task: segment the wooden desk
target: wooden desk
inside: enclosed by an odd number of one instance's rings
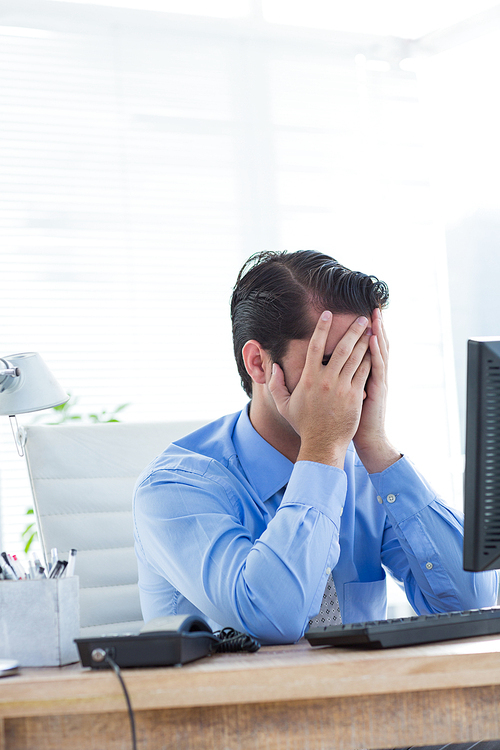
[[[179,668],[124,670],[124,675],[136,713],[138,748],[148,750],[350,750],[500,738],[500,637],[488,636],[483,638],[384,651],[352,651],[328,648],[312,649],[305,640],[294,646],[267,647],[255,654],[216,655]],[[129,724],[122,690],[113,671],[90,671],[75,665],[58,669],[23,669],[21,675],[0,679],[0,750],[129,750],[131,745]]]

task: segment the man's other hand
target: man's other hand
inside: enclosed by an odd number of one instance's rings
[[[371,371],[365,387],[366,397],[363,403],[359,424],[353,439],[358,454],[368,472],[373,473],[382,471],[399,459],[401,455],[388,441],[385,431],[385,418],[387,395],[387,381],[389,346],[380,310],[374,309],[372,316],[372,335],[369,342],[369,346],[371,357]]]

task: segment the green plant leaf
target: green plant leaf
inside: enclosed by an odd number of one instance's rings
[[[24,550],[27,554],[34,540],[38,539],[38,535],[35,522],[29,523],[21,534],[21,540],[29,534],[31,535],[27,541]],[[28,508],[26,512],[26,516],[30,516],[34,515],[34,508]]]
[[[114,411],[115,414],[131,405],[129,404],[131,403],[125,403],[116,407]]]

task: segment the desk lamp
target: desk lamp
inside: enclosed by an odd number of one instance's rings
[[[16,414],[27,413],[54,407],[66,402],[69,398],[58,383],[38,353],[31,352],[11,355],[6,358],[0,358],[0,414],[9,416],[18,454],[23,457],[24,453],[23,446],[19,436]],[[18,662],[12,659],[0,659],[0,677],[8,676],[16,673],[18,669]]]
[[[51,408],[65,403],[69,398],[56,380],[39,354],[35,352],[30,352],[11,355],[6,358],[0,358],[0,415],[9,416],[14,437],[19,455],[24,456],[23,447],[19,438],[19,431],[15,415]]]

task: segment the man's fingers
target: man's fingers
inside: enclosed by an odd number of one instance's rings
[[[373,332],[378,338],[379,347],[384,360],[387,364],[389,352],[389,343],[383,322],[382,313],[377,307],[373,313]]]
[[[371,360],[372,364],[371,367],[375,384],[380,385],[386,381],[387,369],[387,363],[382,354],[380,347],[381,341],[379,336],[374,335],[371,337],[370,344]]]
[[[373,319],[373,334],[370,344],[370,348],[372,356],[372,364],[373,380],[374,384],[379,386],[387,382],[388,356],[389,358],[388,344],[381,314],[378,309],[376,314]]]
[[[308,346],[305,365],[304,369],[317,369],[323,360],[326,343],[330,329],[333,317],[331,311],[324,311],[321,315],[316,325]]]
[[[371,334],[371,329],[367,328],[368,321],[363,315],[353,322],[342,339],[338,343],[327,366],[331,372],[339,377],[345,376],[352,379],[369,347],[369,341]]]
[[[372,360],[371,353],[369,349],[367,349],[352,379],[352,384],[356,387],[364,388],[369,375],[372,368]]]
[[[283,371],[277,363],[273,363],[271,377],[269,381],[269,389],[278,410],[282,415],[286,408],[290,398],[290,394],[286,386]]]

